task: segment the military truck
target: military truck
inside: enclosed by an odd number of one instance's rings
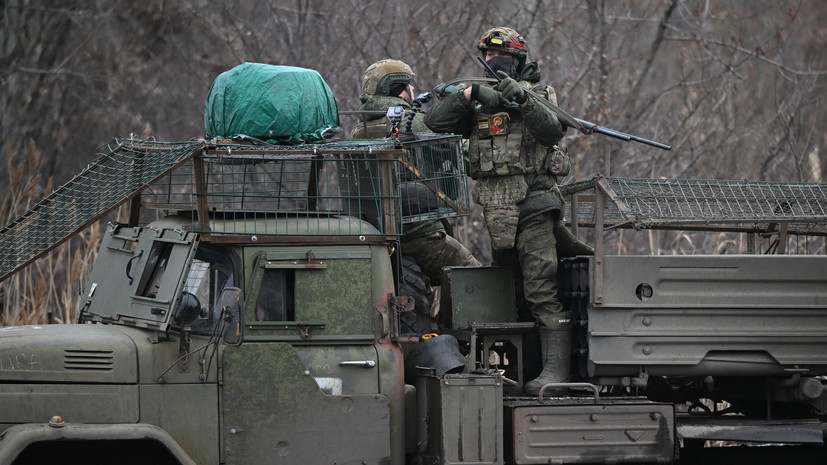
[[[0,464],[387,464],[690,463],[693,452],[709,440],[804,445],[822,450],[827,395],[824,390],[827,367],[827,265],[823,239],[827,233],[827,188],[822,184],[597,178],[563,187],[573,229],[590,227],[597,246],[595,256],[564,258],[560,266],[560,297],[577,318],[568,396],[525,397],[520,388],[536,369],[536,326],[520,319],[512,269],[446,267],[438,315],[427,315],[438,330],[415,334],[399,321],[416,313],[413,297],[398,292],[407,275],[397,239],[411,221],[466,215],[469,205],[460,140],[454,136],[423,135],[409,140],[356,141],[288,146],[253,145],[224,140],[194,140],[177,144],[118,138],[101,148],[98,160],[0,232],[3,279],[119,205],[129,205],[129,222],[108,224],[92,274],[84,284],[77,324],[0,327]],[[623,228],[630,232],[657,229],[730,231],[776,237],[779,253],[794,236],[822,242],[817,254],[671,255],[648,256],[607,254],[603,237]],[[418,183],[432,193],[425,206],[403,213],[400,185]]]

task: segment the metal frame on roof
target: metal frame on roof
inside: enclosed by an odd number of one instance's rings
[[[598,176],[589,180],[561,186],[561,193],[568,198],[566,217],[570,218],[576,235],[578,227],[594,227],[596,235],[594,265],[595,287],[602,290],[604,278],[604,240],[606,232],[614,228],[723,231],[778,235],[776,253],[786,253],[787,235],[827,236],[827,183],[768,182],[718,180],[662,179],[637,179]]]
[[[661,229],[748,232],[760,233],[779,229],[784,225],[788,234],[827,236],[827,183],[734,181],[730,180],[652,179],[639,179],[598,176],[589,180],[561,186],[563,195],[571,198],[569,216],[578,226],[596,226],[600,220],[604,228]],[[605,199],[605,208],[597,209],[598,193]]]
[[[323,144],[288,146],[238,144],[229,140],[194,140],[186,142],[162,142],[114,138],[98,150],[98,158],[77,175],[0,230],[0,281],[52,250],[123,204],[129,202],[128,226],[138,226],[142,208],[191,215],[193,231],[222,240],[234,239],[295,241],[310,235],[320,241],[393,240],[403,232],[404,225],[413,221],[461,216],[468,213],[469,199],[459,136],[433,134],[406,139],[331,142]],[[319,223],[316,231],[295,228],[268,229],[267,225],[278,225],[278,217]],[[420,186],[429,193],[420,195],[403,198],[402,184]],[[239,226],[232,230],[213,230],[210,223],[216,221]],[[354,218],[359,221],[338,221],[343,218]]]

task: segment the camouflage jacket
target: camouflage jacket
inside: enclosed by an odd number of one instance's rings
[[[555,151],[553,147],[565,136],[565,128],[551,110],[530,98],[526,104],[518,109],[502,108],[487,112],[478,110],[476,102],[468,101],[461,90],[443,97],[431,108],[425,118],[425,123],[432,131],[457,133],[468,139],[469,174],[478,181],[474,188],[474,200],[484,206],[496,206],[515,205],[519,207],[521,221],[545,211],[562,208],[562,199],[556,188],[556,177],[549,172],[549,162]],[[535,91],[556,104],[556,95],[553,88],[538,84],[540,76],[539,65],[529,62],[518,80],[523,87]],[[501,132],[498,124],[506,126]]]

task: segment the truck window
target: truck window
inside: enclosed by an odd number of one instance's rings
[[[164,278],[164,276],[173,246],[171,243],[158,241],[152,244],[147,264],[138,295],[151,298],[156,298]]]
[[[198,333],[211,333],[219,317],[220,307],[218,300],[223,288],[230,286],[237,286],[232,259],[226,253],[208,246],[202,245],[196,252],[184,285],[184,291],[194,294],[198,299],[202,307],[201,316],[192,323],[192,331]]]
[[[256,302],[255,313],[256,321],[285,321],[293,319],[292,303],[293,279],[293,274],[292,270],[277,269],[266,269],[264,271],[261,285]]]
[[[248,250],[248,260],[254,261],[254,269],[247,284],[245,296],[245,312],[247,329],[255,332],[257,337],[307,337],[307,333],[333,335],[364,336],[366,340],[373,337],[374,312],[371,306],[371,293],[372,253],[369,246],[349,246],[284,247]]]

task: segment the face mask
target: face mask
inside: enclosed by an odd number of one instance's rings
[[[509,75],[511,75],[513,61],[512,57],[499,56],[495,56],[487,60],[487,62],[495,72],[502,71]]]

